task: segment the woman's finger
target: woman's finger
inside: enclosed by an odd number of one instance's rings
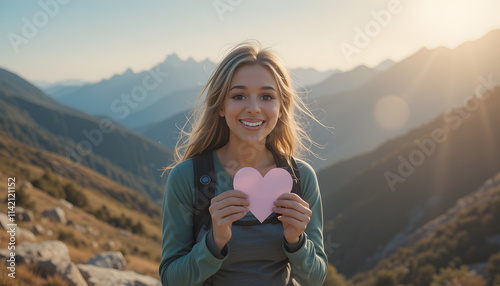
[[[273,208],[273,212],[280,214],[281,214],[284,216],[293,218],[301,222],[309,223],[310,219],[310,216],[297,211],[292,209],[282,208]]]

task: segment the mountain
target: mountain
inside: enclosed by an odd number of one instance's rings
[[[87,82],[80,80],[62,80],[64,81],[59,81],[51,83],[46,81],[32,81],[31,83],[35,86],[39,88],[47,94],[46,89],[49,89],[53,87],[60,86],[60,87],[65,86],[82,86],[87,83]]]
[[[139,122],[143,122],[142,118],[149,116],[149,118],[154,118],[155,122],[133,128],[133,130],[149,138],[170,148],[174,148],[179,131],[186,121],[186,114],[191,113],[195,98],[190,102],[186,102],[185,98],[191,97],[196,98],[198,94],[199,90],[194,89],[192,90],[179,92],[165,98],[148,108],[131,115],[125,121],[129,126]],[[335,71],[322,73],[321,79],[328,74],[333,73],[326,79],[310,88],[301,87],[304,92],[307,92],[307,98],[310,99],[328,92],[343,91],[357,87],[370,79],[379,72],[364,66],[360,66],[350,71],[344,72],[339,72]],[[290,71],[297,77],[301,74],[300,70],[306,71],[317,76],[321,73],[308,69],[298,69]],[[165,114],[173,114],[167,118],[164,118]],[[304,79],[308,78],[305,75]]]
[[[192,59],[182,60],[175,54],[171,54],[161,63],[146,71],[135,73],[130,69],[121,74],[115,75],[108,79],[92,84],[87,84],[79,88],[69,87],[48,89],[52,97],[57,98],[62,103],[79,109],[93,115],[105,115],[118,121],[122,122],[130,115],[153,104],[167,95],[187,89],[191,89],[201,85],[207,78],[215,64],[208,60],[197,62]]]
[[[446,268],[450,269],[467,267],[469,269],[474,270],[486,280],[492,281],[494,277],[487,271],[488,262],[495,253],[500,254],[500,208],[500,172],[493,177],[488,179],[480,188],[457,200],[453,206],[412,233],[408,242],[386,258],[378,262],[376,266],[366,272],[356,274],[350,281],[355,285],[374,285],[369,283],[371,279],[375,279],[382,273],[391,273],[397,285],[412,283],[411,285],[430,285],[434,275]],[[462,281],[459,285],[486,285],[484,284],[467,284]]]
[[[52,165],[53,170],[61,174],[72,173],[75,165],[80,164],[91,168],[132,189],[161,206],[164,188],[160,170],[172,155],[171,151],[163,146],[114,124],[112,120],[104,118],[98,119],[60,104],[47,96],[41,91],[20,77],[0,68],[0,129],[22,143],[65,156],[70,167],[57,165]]]
[[[331,261],[340,272],[349,276],[373,267],[376,262],[407,242],[411,234],[426,222],[436,217],[455,204],[456,200],[475,190],[500,171],[500,130],[497,125],[500,120],[500,87],[479,97],[471,95],[468,99],[468,105],[454,108],[422,126],[412,130],[403,136],[390,140],[371,151],[322,170],[318,174],[318,180],[322,191],[325,214],[325,238],[341,245],[335,252]],[[338,178],[344,176],[351,177],[339,183]]]
[[[312,68],[297,68],[289,70],[293,81],[297,88],[314,85],[325,80],[330,76],[334,74],[340,73],[341,71],[337,69],[333,70],[329,70],[322,72]]]
[[[311,163],[315,168],[320,169],[339,161],[368,151],[387,140],[404,134],[410,130],[427,122],[457,104],[461,104],[466,97],[476,92],[491,89],[494,84],[500,82],[500,54],[496,52],[500,47],[500,30],[494,30],[478,40],[464,43],[452,50],[442,47],[431,50],[423,49],[396,64],[391,68],[378,74],[358,88],[340,93],[332,93],[315,99],[311,107],[325,125],[335,127],[333,135],[318,124],[310,120],[310,136],[320,144],[327,144],[324,149],[316,152],[325,160],[311,159]],[[400,126],[390,126],[396,123]]]
[[[386,59],[374,67],[373,69],[380,71],[385,71],[393,67],[396,63],[393,61],[389,59]]]
[[[317,84],[311,87],[311,89],[307,96],[308,99],[312,99],[317,98],[323,96],[330,96],[358,88],[367,82],[380,73],[381,72],[375,69],[371,69],[363,65],[361,65],[351,70],[344,72],[334,74]]]
[[[192,59],[182,60],[175,54],[171,54],[161,63],[147,71],[136,73],[129,69],[123,73],[93,84],[69,84],[65,82],[56,85],[44,86],[44,91],[52,97],[69,106],[76,108],[93,115],[104,115],[120,122],[130,128],[135,128],[163,120],[180,111],[191,109],[203,86],[207,81],[216,64],[208,60],[198,62]],[[292,76],[297,86],[307,86],[318,82],[339,71],[335,70],[319,71],[311,68],[305,69],[300,68],[291,70]]]

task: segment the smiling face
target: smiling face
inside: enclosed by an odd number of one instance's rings
[[[237,69],[230,84],[229,91],[225,98],[223,109],[218,113],[225,118],[226,122],[230,130],[230,140],[237,140],[251,143],[264,142],[267,135],[271,133],[281,115],[280,110],[280,96],[278,92],[278,87],[271,72],[263,66],[257,64],[255,65],[246,65]]]

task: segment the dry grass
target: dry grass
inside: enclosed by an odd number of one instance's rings
[[[138,211],[125,207],[115,199],[98,192],[102,188],[112,188],[121,192],[133,192],[133,191],[92,170],[78,165],[73,168],[74,174],[78,174],[79,178],[72,180],[66,177],[63,183],[74,182],[87,197],[92,209],[97,209],[105,204],[112,216],[120,216],[122,213],[135,221],[140,220],[149,236],[144,237],[134,234],[126,237],[121,233],[121,229],[116,228],[96,218],[92,215],[77,207],[69,209],[63,206],[57,198],[51,196],[45,192],[36,188],[29,190],[30,199],[35,202],[35,206],[32,210],[36,221],[27,223],[19,223],[18,226],[31,230],[35,224],[40,224],[47,230],[52,230],[54,234],[50,237],[46,234],[37,236],[37,241],[56,240],[61,232],[70,238],[64,241],[69,249],[71,260],[76,263],[84,263],[93,255],[100,252],[110,250],[122,250],[126,253],[125,257],[129,263],[127,269],[158,278],[158,258],[161,247],[160,242],[151,238],[151,234],[161,239],[161,222],[159,218],[153,219]],[[32,180],[41,176],[44,172],[44,167],[33,165],[31,161],[25,162],[19,159],[5,164],[7,156],[4,149],[0,151],[0,182],[7,182],[7,177],[16,176],[16,187],[20,186],[22,182],[21,178]],[[51,222],[42,218],[41,214],[45,209],[52,208],[57,206],[63,208],[69,221],[73,223],[92,227],[99,234],[83,233],[79,232],[72,226]],[[23,145],[11,139],[5,137],[0,140],[9,150],[9,144],[16,144],[16,148],[22,148],[23,155],[27,158],[33,156],[42,161],[64,163],[64,157],[38,149]],[[5,246],[8,240],[5,232],[0,231],[0,245]],[[0,197],[2,201],[7,195],[7,188],[0,188]],[[18,246],[22,244],[23,238],[17,237],[15,242]],[[50,278],[53,285],[60,285],[57,278]],[[105,246],[111,241],[116,245],[112,248]],[[23,283],[22,285],[45,285],[47,284]],[[0,285],[18,285],[16,284],[2,284],[11,282],[0,281]],[[93,242],[99,243],[97,249],[92,246]],[[46,280],[32,274],[36,279]]]

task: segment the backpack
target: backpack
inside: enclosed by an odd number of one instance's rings
[[[201,229],[208,230],[211,224],[211,215],[209,211],[211,200],[216,195],[216,175],[214,170],[212,150],[206,151],[193,157],[193,163],[195,186],[195,199],[193,211],[193,227],[194,241],[196,242],[197,237]],[[293,167],[289,166],[285,158],[278,155],[271,149],[277,168],[285,168],[289,172],[293,179],[292,193],[295,193],[301,197],[302,195],[300,184],[300,174],[296,162],[292,156],[291,160]],[[248,226],[261,224],[259,220],[255,219],[250,221],[243,221],[239,220],[232,223],[236,225]],[[279,223],[281,222],[277,219],[278,215],[275,212],[262,223]]]

